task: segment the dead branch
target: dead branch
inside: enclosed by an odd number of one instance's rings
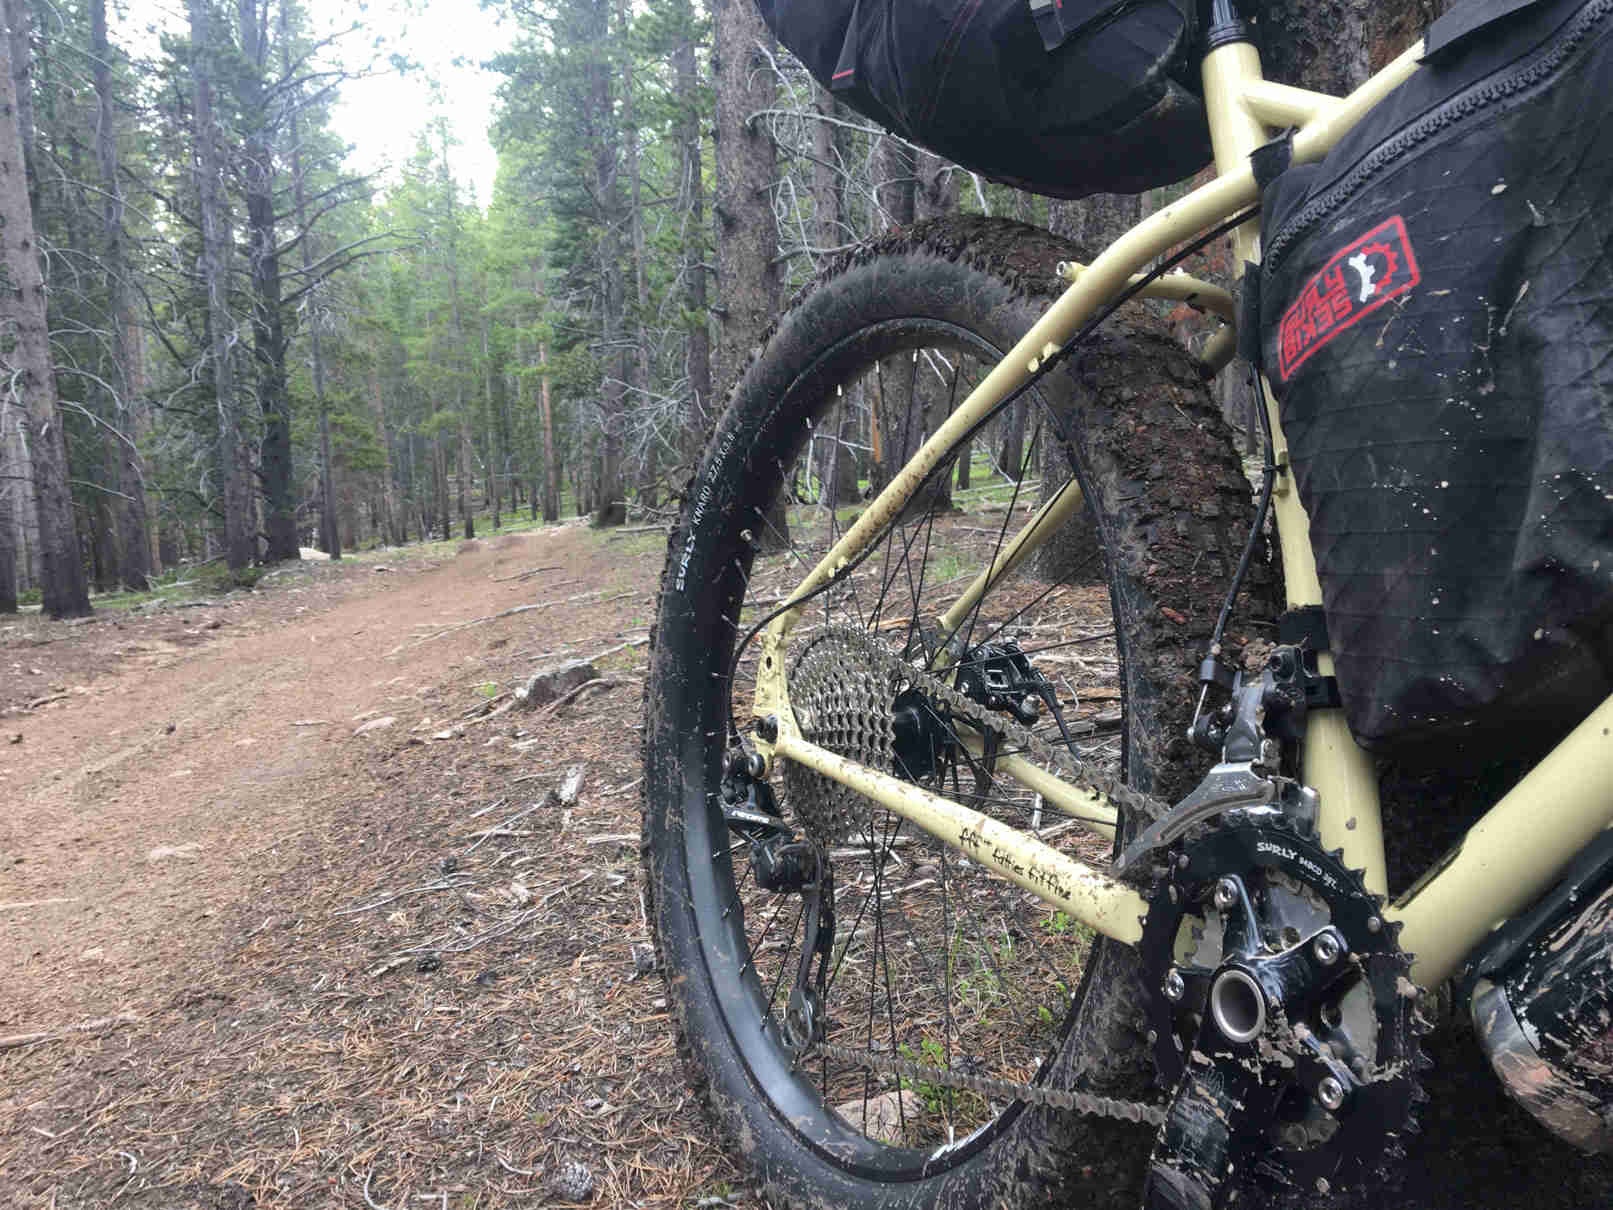
[[[491,615],[480,617],[456,624],[414,639],[391,650],[388,654],[393,655],[410,647],[482,624],[546,607],[542,604],[528,604],[510,608]]]
[[[536,717],[540,719],[553,715],[561,708],[591,688],[613,687],[618,685],[638,683],[640,678],[632,677],[601,677],[583,683],[567,693],[540,711]]]
[[[491,577],[492,582],[499,583],[517,581],[523,581],[540,573],[563,569],[559,565],[532,568],[511,576],[497,577]]]
[[[370,911],[408,895],[455,889],[469,884],[470,880],[467,875],[452,875],[435,882],[405,889],[388,895],[373,902],[355,907],[335,910],[332,914],[338,916],[350,915]]]
[[[63,1040],[76,1035],[94,1036],[122,1026],[138,1022],[139,1018],[134,1013],[122,1013],[112,1017],[101,1018],[75,1025],[61,1026],[53,1029],[0,1037],[0,1050],[20,1048],[44,1042]]]

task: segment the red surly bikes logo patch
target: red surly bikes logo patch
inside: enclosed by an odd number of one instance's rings
[[[1285,382],[1304,361],[1347,328],[1419,283],[1421,277],[1402,217],[1396,214],[1333,255],[1324,267],[1308,281],[1280,320],[1280,377]]]

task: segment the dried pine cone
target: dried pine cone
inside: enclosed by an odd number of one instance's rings
[[[583,1202],[590,1199],[594,1188],[594,1178],[588,1166],[578,1161],[566,1161],[556,1166],[549,1183],[554,1193],[563,1200],[570,1202]]]

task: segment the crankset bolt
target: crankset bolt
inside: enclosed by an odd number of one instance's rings
[[[1345,1090],[1343,1084],[1335,1077],[1330,1075],[1322,1078],[1319,1082],[1317,1088],[1317,1098],[1324,1108],[1331,1110],[1337,1110],[1343,1104],[1345,1097]]]
[[[1237,883],[1232,878],[1222,878],[1217,884],[1214,894],[1214,903],[1217,908],[1224,911],[1230,908],[1238,901],[1239,895]]]
[[[1324,932],[1316,937],[1312,947],[1315,958],[1324,966],[1329,966],[1337,962],[1342,953],[1342,947],[1339,941],[1333,934]]]
[[[1318,1193],[1325,1196],[1332,1190],[1329,1181],[1324,1177],[1318,1177],[1316,1181],[1316,1189]]]
[[[770,715],[756,722],[756,734],[765,742],[772,743],[778,738],[779,724],[776,716]]]
[[[1181,1000],[1185,993],[1185,982],[1179,972],[1172,969],[1166,976],[1163,985],[1163,991],[1166,998],[1174,1002]]]
[[[1375,916],[1368,919],[1366,923],[1368,931],[1375,934],[1381,931],[1382,925],[1381,919]]]

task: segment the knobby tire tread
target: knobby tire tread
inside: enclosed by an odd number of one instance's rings
[[[697,961],[699,940],[676,932],[686,914],[665,893],[686,884],[660,863],[682,848],[672,829],[682,814],[670,796],[689,773],[676,758],[689,719],[669,716],[666,694],[686,653],[669,649],[660,629],[675,611],[675,586],[686,547],[704,536],[691,530],[698,489],[723,465],[721,451],[764,428],[770,390],[821,341],[820,329],[929,284],[938,308],[949,313],[990,308],[977,322],[1022,331],[1058,294],[1054,265],[1081,252],[1046,231],[1010,222],[955,216],[896,232],[846,255],[797,295],[743,372],[686,496],[662,576],[645,693],[645,822],[642,849],[646,902],[686,1071],[723,1137],[757,1172],[774,1210],[838,1206],[931,1207],[1135,1206],[1152,1138],[1134,1126],[1027,1106],[998,1139],[961,1167],[902,1185],[863,1183],[809,1150],[757,1100],[746,1073],[727,1040],[713,990]],[[1152,310],[1132,303],[1055,373],[1085,439],[1076,454],[1088,485],[1111,511],[1102,535],[1110,556],[1110,586],[1129,625],[1123,637],[1129,770],[1134,785],[1168,801],[1182,795],[1201,775],[1203,762],[1184,736],[1196,692],[1194,674],[1251,520],[1250,492],[1228,430],[1192,362]],[[1105,943],[1085,979],[1086,1008],[1056,1063],[1115,1096],[1153,1095],[1145,1064],[1130,950]],[[1270,618],[1275,577],[1261,564],[1249,580],[1238,617]]]

